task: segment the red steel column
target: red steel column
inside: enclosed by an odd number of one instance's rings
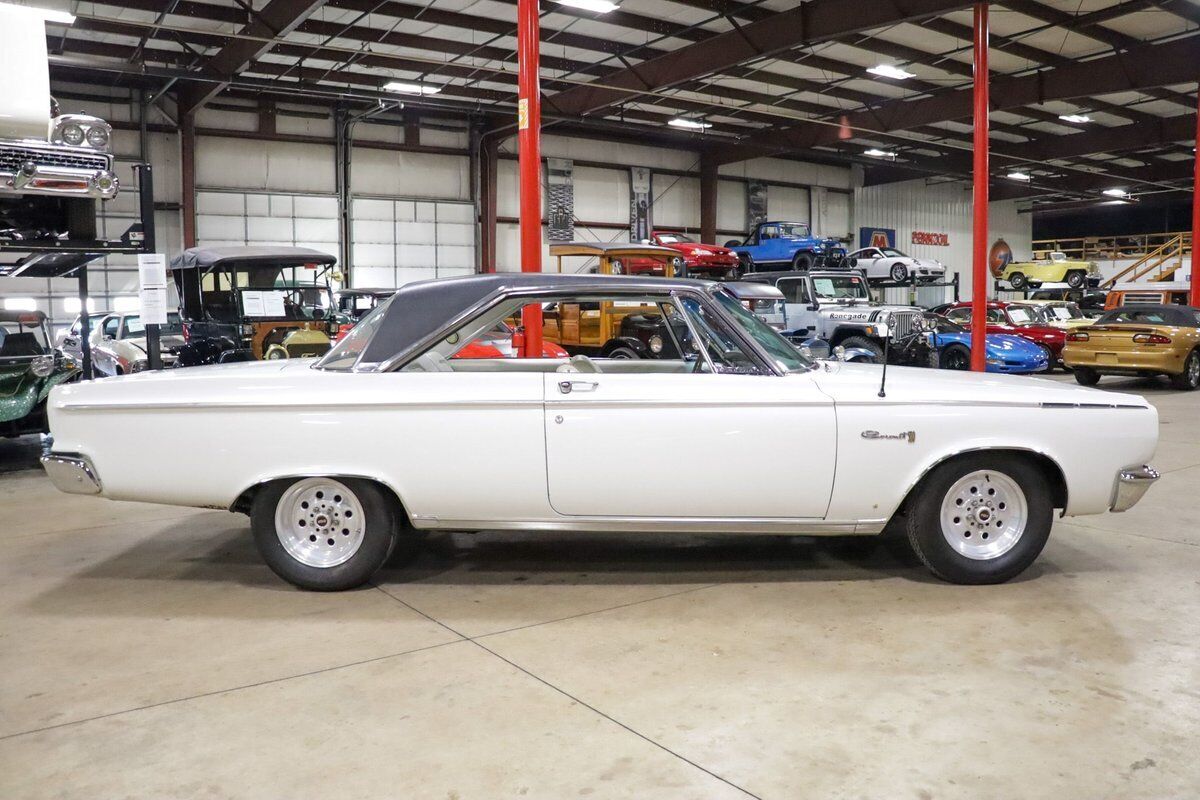
[[[974,6],[973,64],[974,68],[973,193],[973,222],[971,370],[986,371],[986,316],[988,268],[988,201],[989,159],[988,122],[989,99],[988,60],[988,4],[981,1]]]
[[[1200,307],[1200,86],[1198,86],[1196,129],[1197,151],[1194,157],[1194,177],[1192,203],[1191,265],[1190,279],[1191,283],[1189,304],[1194,307]]]
[[[540,123],[539,48],[540,43],[539,0],[518,0],[518,103],[519,223],[521,270],[525,272],[541,272],[542,239],[541,234]],[[525,341],[525,357],[536,358],[542,355],[542,315],[540,305],[527,305],[522,312]]]

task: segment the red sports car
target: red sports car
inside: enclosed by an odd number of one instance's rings
[[[730,249],[715,245],[699,243],[683,234],[659,231],[655,231],[651,237],[650,243],[674,249],[680,253],[688,275],[692,277],[711,278],[733,277],[739,264],[738,256]],[[649,259],[637,259],[626,265],[626,274],[644,273],[662,269],[662,265]]]
[[[1037,309],[1033,306],[1016,302],[990,301],[987,305],[987,333],[1010,334],[1019,336],[1041,345],[1050,351],[1052,366],[1062,364],[1062,352],[1066,339],[1066,330],[1036,323]],[[971,303],[965,301],[933,309],[969,329],[971,322]]]

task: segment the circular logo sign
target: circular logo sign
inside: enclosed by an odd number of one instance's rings
[[[1006,266],[1013,261],[1013,254],[1008,244],[1002,239],[998,239],[992,246],[989,255],[989,266],[992,273],[995,277],[999,278]]]

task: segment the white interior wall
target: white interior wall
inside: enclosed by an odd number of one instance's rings
[[[922,179],[856,188],[853,199],[855,249],[858,245],[858,231],[862,226],[895,229],[897,248],[916,257],[935,259],[945,264],[949,273],[958,272],[960,277],[960,295],[965,298],[971,293],[972,208],[971,187],[966,183],[950,182],[931,184]],[[1029,257],[1033,232],[1031,215],[1017,213],[1017,201],[998,201],[989,204],[989,245],[1003,237],[1017,258]],[[918,245],[911,243],[913,231],[947,234],[948,246]],[[905,289],[888,290],[890,300],[901,301]],[[948,287],[945,291],[932,289],[922,292],[945,294],[946,301],[952,298]],[[932,303],[935,299],[922,293],[921,302]]]

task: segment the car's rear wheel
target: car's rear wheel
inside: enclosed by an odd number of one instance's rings
[[[627,347],[615,347],[605,356],[610,359],[636,360],[642,358],[634,349]]]
[[[392,497],[376,484],[362,479],[323,477],[308,477],[270,482],[256,493],[251,510],[252,529],[259,552],[269,567],[284,580],[302,588],[323,591],[334,591],[354,588],[366,582],[389,558],[400,534],[403,518]]]
[[[890,269],[890,276],[892,281],[898,283],[904,282],[908,276],[908,269],[901,263],[894,263]]]
[[[1070,271],[1066,276],[1066,283],[1072,288],[1079,288],[1083,286],[1086,280],[1086,273],[1081,271]]]
[[[987,584],[1005,582],[1024,571],[1037,558],[1049,537],[1053,516],[1053,503],[1044,474],[1029,461],[1013,455],[990,455],[981,453],[955,459],[934,469],[917,488],[908,512],[907,534],[914,551],[936,576],[951,582],[965,584]]]
[[[1173,388],[1186,391],[1191,391],[1200,388],[1200,350],[1193,350],[1185,360],[1184,369],[1180,374],[1171,377],[1171,384]]]
[[[1099,381],[1101,376],[1097,371],[1086,367],[1076,367],[1072,369],[1075,379],[1080,385],[1089,386],[1095,386]]]
[[[1027,278],[1022,272],[1013,272],[1009,278],[1009,282],[1012,288],[1018,290],[1024,289],[1027,283]]]

